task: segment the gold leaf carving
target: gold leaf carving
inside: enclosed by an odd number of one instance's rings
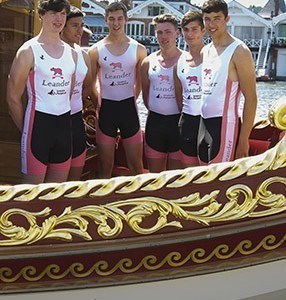
[[[50,215],[51,211],[49,207],[38,213],[17,209],[10,209],[2,213],[0,217],[0,224],[1,234],[9,239],[0,240],[0,246],[29,244],[48,238],[55,238],[70,241],[73,235],[89,240],[93,237],[88,233],[89,221],[94,222],[98,227],[97,231],[99,236],[104,239],[114,238],[120,235],[125,225],[135,232],[140,235],[152,234],[166,227],[175,227],[179,229],[183,227],[181,221],[196,222],[206,226],[216,222],[226,222],[240,220],[249,217],[260,217],[280,213],[286,210],[286,197],[281,194],[274,194],[270,188],[273,183],[286,185],[286,179],[282,177],[273,177],[266,180],[260,185],[255,193],[246,185],[238,184],[230,187],[226,192],[226,203],[222,204],[217,201],[220,190],[215,190],[203,196],[198,193],[194,193],[182,198],[167,200],[156,197],[146,197],[117,201],[103,205],[94,205],[84,206],[73,210],[69,207],[65,208],[60,216]],[[14,225],[10,219],[11,215],[20,215],[26,219],[29,225],[29,229]],[[142,227],[143,220],[151,216],[156,220],[152,226]],[[42,224],[38,225],[43,217],[47,217]],[[173,220],[168,220],[172,216]]]

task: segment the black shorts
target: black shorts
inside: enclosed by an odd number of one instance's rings
[[[200,120],[200,114],[199,116],[195,116],[189,115],[185,113],[182,113],[179,124],[180,132],[180,148],[183,153],[188,156],[195,157],[197,156],[197,145],[198,135]]]
[[[123,139],[132,137],[138,132],[140,128],[140,124],[138,115],[135,103],[134,97],[129,98],[121,101],[115,101],[106,99],[102,99],[101,108],[100,106],[98,123],[99,127],[103,134],[115,138],[117,135],[118,130],[120,130],[120,134]]]
[[[33,127],[31,141],[31,149],[32,153],[37,160],[44,164],[53,163],[61,163],[66,161],[70,158],[71,154],[71,123],[70,112],[57,116],[36,111],[35,114]]]
[[[175,152],[180,150],[180,137],[178,124],[179,122],[180,114],[168,115],[163,115],[150,111],[147,120],[146,124],[145,133],[146,144],[151,148],[157,151],[167,153]]]
[[[72,134],[72,158],[78,157],[80,155],[86,150],[86,139],[85,128],[82,116],[82,112],[81,111],[72,115],[71,114]]]
[[[207,163],[214,159],[218,154],[220,149],[221,143],[221,133],[222,121],[222,117],[215,117],[213,118],[209,118],[207,119],[201,118],[199,130],[198,142],[198,146],[199,158],[202,162]]]

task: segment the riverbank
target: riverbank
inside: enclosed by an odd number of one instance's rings
[[[275,81],[273,82],[257,82],[257,91],[258,101],[257,112],[256,116],[259,118],[263,118],[267,117],[269,109],[275,101],[286,94],[286,81]],[[145,124],[147,115],[147,111],[145,107],[142,98],[141,94],[138,99],[138,107],[140,118],[142,128],[145,128]],[[241,104],[241,109],[243,106],[243,101]]]

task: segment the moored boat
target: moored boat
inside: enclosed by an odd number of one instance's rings
[[[0,186],[0,204],[1,208],[0,223],[0,294],[18,293],[47,292],[49,297],[62,290],[93,288],[94,292],[106,297],[97,299],[114,299],[120,289],[130,288],[130,296],[149,287],[162,280],[158,285],[171,286],[184,282],[188,288],[206,277],[210,279],[204,283],[211,287],[217,275],[228,282],[231,276],[244,276],[256,286],[259,271],[275,277],[285,273],[286,249],[286,136],[286,101],[284,97],[270,110],[270,118],[276,129],[266,120],[258,122],[251,135],[251,149],[253,156],[231,162],[164,172],[158,174],[150,173],[134,176],[121,176],[106,180],[95,179],[76,182],[50,183],[35,185],[22,185]],[[273,283],[247,293],[217,298],[211,289],[208,299],[235,299],[283,289],[283,281],[276,279]],[[165,299],[170,299],[169,289],[165,286]],[[177,295],[182,298],[185,290],[182,286]],[[119,162],[116,167],[125,167]],[[115,291],[108,295],[110,289]]]

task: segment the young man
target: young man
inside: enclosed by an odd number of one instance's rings
[[[255,72],[254,65],[250,51],[244,43],[237,39],[227,32],[227,24],[229,20],[227,4],[222,0],[209,0],[204,3],[202,7],[205,28],[212,38],[212,42],[203,49],[203,66],[202,89],[202,120],[200,125],[199,142],[199,157],[202,163],[206,163],[228,161],[238,158],[248,156],[249,147],[248,140],[254,121],[257,103]],[[238,112],[241,93],[245,99],[241,126],[239,129],[239,117]]]
[[[85,128],[82,116],[83,101],[90,93],[91,74],[90,59],[87,53],[81,49],[80,44],[83,33],[83,21],[84,13],[76,7],[71,6],[71,10],[67,17],[66,25],[65,26],[61,33],[62,40],[64,41],[77,51],[78,57],[75,79],[75,86],[72,95],[70,104],[71,104],[72,137],[72,152],[71,167],[69,173],[68,180],[80,180],[80,179],[85,162],[86,152],[86,139]]]
[[[188,11],[183,17],[181,23],[182,31],[184,39],[188,46],[189,52],[187,55],[182,55],[178,61],[177,65],[174,70],[174,76],[176,96],[179,107],[182,108],[182,112],[180,122],[180,138],[183,168],[200,164],[199,163],[197,155],[197,142],[201,113],[201,104],[202,60],[201,51],[204,46],[203,42],[203,38],[205,31],[201,12],[197,11]]]
[[[153,53],[143,60],[141,71],[143,99],[145,105],[149,112],[146,124],[145,135],[145,150],[149,172],[160,172],[167,169],[176,169],[181,167],[180,156],[180,148],[178,123],[180,116],[180,112],[176,100],[173,75],[174,67],[182,53],[182,51],[176,47],[176,39],[179,35],[178,24],[175,17],[169,14],[165,14],[154,17],[153,21],[160,50]]]
[[[93,96],[98,107],[98,124],[96,134],[97,146],[100,160],[99,169],[99,177],[104,178],[111,178],[114,161],[114,154],[118,129],[122,138],[128,165],[133,175],[138,174],[143,172],[142,154],[143,150],[142,143],[142,136],[136,104],[136,100],[141,90],[140,77],[139,69],[142,61],[147,55],[146,48],[125,34],[125,27],[127,20],[127,10],[124,4],[120,2],[112,2],[106,9],[105,19],[110,31],[108,36],[91,47],[89,53],[91,59],[92,77]],[[97,91],[96,87],[97,79],[99,87]]]
[[[69,2],[65,0],[43,0],[39,2],[38,12],[42,22],[42,27],[39,35],[22,45],[15,56],[10,72],[7,89],[7,97],[10,113],[16,125],[22,134],[21,151],[23,179],[25,183],[58,182],[66,181],[69,172],[71,155],[70,97],[74,82],[74,75],[77,59],[77,55],[72,48],[60,39],[60,33],[65,25],[70,6]],[[24,118],[24,109],[21,97],[27,85],[28,104]]]

